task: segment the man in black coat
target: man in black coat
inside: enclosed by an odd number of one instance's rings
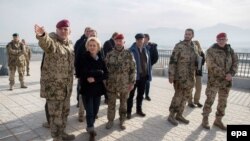
[[[111,49],[112,51],[115,46],[114,38],[119,34],[116,32],[115,31],[112,35],[112,36],[109,40],[105,41],[105,42],[103,46],[103,51],[104,59],[106,57],[107,53],[111,51]]]
[[[85,52],[86,52],[85,44],[87,40],[88,36],[89,37],[91,29],[90,27],[86,27],[84,31],[84,33],[81,37],[81,38],[76,41],[74,48],[75,58],[75,62],[74,64],[76,69],[76,78],[78,78],[77,91],[77,107],[79,107],[79,92],[80,88],[79,81],[79,72],[77,72],[78,69],[76,68],[78,67],[80,62],[80,58],[84,53]]]
[[[151,69],[153,65],[157,63],[158,59],[158,55],[157,44],[152,42],[149,42],[150,38],[149,34],[144,34],[145,37],[144,42],[144,43],[149,51],[150,55],[151,63]],[[150,81],[149,80],[146,82],[145,91],[145,99],[149,101],[151,101],[151,98],[149,96],[150,85]]]

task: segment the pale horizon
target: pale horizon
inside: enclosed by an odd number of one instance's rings
[[[134,1],[120,0],[56,0],[51,1],[47,0],[42,1],[28,0],[21,1],[19,0],[0,0],[0,12],[1,20],[0,25],[1,29],[0,34],[0,42],[8,42],[12,40],[12,34],[16,32],[20,34],[20,38],[24,38],[28,42],[33,43],[37,42],[34,31],[34,25],[37,24],[45,27],[47,32],[51,32],[55,31],[55,26],[58,21],[64,19],[68,19],[71,23],[72,32],[71,39],[75,41],[80,38],[86,26],[90,26],[97,30],[102,42],[110,38],[111,34],[116,31],[127,35],[129,41],[133,40],[133,34],[140,32],[145,32],[150,29],[165,27],[183,30],[190,27],[196,30],[216,25],[221,23],[238,27],[242,29],[250,29],[250,17],[246,14],[250,12],[250,1],[244,0],[239,1],[235,0],[164,0],[157,0],[153,1],[149,0],[138,0]]]

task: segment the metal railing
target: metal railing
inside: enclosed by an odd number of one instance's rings
[[[236,53],[238,56],[239,61],[238,72],[236,75],[236,77],[249,78],[250,78],[250,53]],[[171,54],[172,54],[172,50],[159,49],[158,51],[159,53],[159,59],[156,65],[158,67],[168,67]],[[206,64],[205,64],[203,68],[203,73],[207,73]]]

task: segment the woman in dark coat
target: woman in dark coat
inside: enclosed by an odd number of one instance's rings
[[[107,78],[107,69],[105,65],[105,63],[101,56],[100,52],[101,46],[99,39],[95,37],[91,37],[87,40],[86,45],[87,52],[81,57],[81,59],[79,68],[80,76],[80,88],[81,86],[80,93],[82,94],[82,98],[84,106],[86,111],[87,131],[89,132],[90,136],[90,140],[95,140],[96,133],[94,129],[95,118],[98,112],[100,104],[101,96],[103,94],[106,92],[104,82]]]

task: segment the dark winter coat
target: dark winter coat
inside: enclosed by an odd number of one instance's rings
[[[98,58],[97,60],[92,57],[88,51],[83,55],[82,55],[80,60],[79,61],[79,66],[77,67],[78,69],[77,71],[79,72],[80,80],[80,88],[81,86],[80,92],[82,95],[87,97],[94,96],[99,96],[103,95],[106,91],[103,81],[104,80],[106,80],[108,76],[107,71],[107,67],[106,69],[105,63],[100,54],[99,53]],[[96,82],[90,83],[87,80],[88,77],[94,77],[95,81]]]

